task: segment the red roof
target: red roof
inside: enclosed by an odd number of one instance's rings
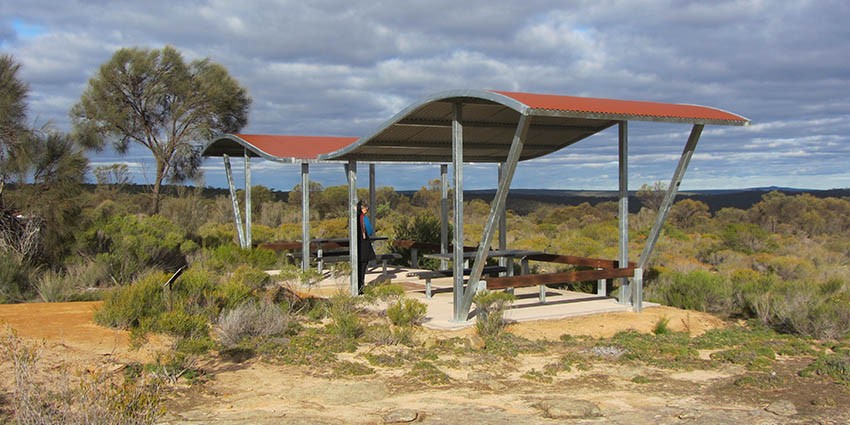
[[[202,155],[207,156],[220,156],[224,154],[235,156],[241,156],[244,149],[248,149],[252,156],[259,156],[274,160],[315,160],[318,155],[335,151],[353,143],[359,138],[355,137],[313,136],[241,134],[228,134],[221,136],[206,146]]]
[[[746,118],[719,109],[696,105],[651,102],[568,96],[497,91],[492,91],[511,98],[528,106],[533,109],[614,115],[625,115],[693,120],[718,120],[738,122],[749,122]]]

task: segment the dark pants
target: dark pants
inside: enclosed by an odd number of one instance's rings
[[[364,291],[365,281],[365,273],[368,265],[368,261],[366,262],[358,262],[358,293],[362,295]]]

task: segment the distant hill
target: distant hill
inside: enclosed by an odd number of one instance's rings
[[[728,207],[747,209],[761,200],[765,193],[778,191],[790,196],[806,193],[819,198],[833,197],[838,198],[850,197],[850,188],[820,190],[777,187],[762,187],[758,188],[680,191],[675,200],[692,199],[706,203],[712,212]],[[526,213],[534,209],[540,204],[569,205],[579,205],[586,202],[592,205],[602,202],[617,201],[618,191],[572,190],[525,189],[511,189],[507,200],[508,208],[519,213]],[[480,199],[489,202],[495,195],[495,189],[465,191],[465,200]],[[203,189],[204,196],[229,196],[229,189],[208,187]],[[636,191],[630,191],[629,210],[633,213],[638,212],[642,206],[640,201],[636,196]],[[149,187],[142,185],[128,185],[125,190],[135,193],[149,192]],[[288,198],[288,192],[271,190],[273,200],[284,201]],[[176,193],[177,186],[168,185],[163,188],[164,193]],[[411,196],[417,191],[397,191],[402,195]],[[86,185],[89,190],[94,190],[95,185]]]
[[[680,191],[675,200],[692,199],[706,203],[712,212],[728,207],[747,209],[762,199],[763,195],[772,191],[778,191],[790,196],[808,193],[818,198],[833,197],[850,197],[850,189],[815,190],[775,187],[714,190]],[[533,209],[535,203],[543,203],[561,205],[578,205],[586,202],[592,205],[602,202],[618,200],[618,191],[547,190],[537,189],[512,189],[508,196],[508,208],[521,213]],[[492,200],[495,195],[495,189],[491,190],[465,191],[465,199],[473,199]],[[642,206],[640,200],[636,196],[636,191],[630,191],[629,208],[630,212],[635,213],[639,211]]]

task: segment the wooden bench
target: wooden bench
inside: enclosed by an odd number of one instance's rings
[[[553,254],[538,254],[526,257],[530,260],[574,265],[585,267],[594,267],[590,270],[579,270],[563,272],[536,274],[527,274],[516,276],[493,277],[486,280],[486,288],[491,290],[536,286],[540,286],[540,301],[545,303],[545,291],[546,285],[555,284],[561,284],[590,281],[597,281],[598,285],[597,294],[605,296],[604,287],[607,279],[624,278],[633,277],[636,264],[631,261],[626,268],[619,268],[619,261],[611,260]]]
[[[425,294],[427,299],[432,299],[432,291],[431,282],[432,278],[450,277],[454,276],[454,270],[448,269],[443,270],[411,272],[406,275],[409,277],[416,277],[425,280],[426,286]],[[498,266],[485,266],[482,272],[482,275],[496,276],[499,274],[507,271],[506,267]],[[464,276],[471,274],[471,269],[463,269]]]
[[[315,259],[317,264],[317,271],[322,274],[325,264],[330,264],[350,261],[349,251],[345,250],[334,250],[325,252],[321,251],[311,252],[311,257]],[[376,262],[380,261],[382,268],[382,275],[387,276],[387,265],[389,261],[393,261],[401,259],[401,255],[396,253],[389,253],[387,254],[377,254],[375,260]],[[301,252],[294,252],[290,253],[287,253],[287,257],[293,258],[295,260],[300,260],[303,256]]]
[[[419,268],[419,251],[436,252],[441,252],[441,245],[437,243],[417,242],[417,241],[402,239],[398,239],[391,242],[392,246],[403,249],[409,249],[410,253],[411,267],[415,268]],[[464,246],[463,251],[476,251],[478,247]],[[448,248],[448,252],[452,252],[454,246],[450,245]]]

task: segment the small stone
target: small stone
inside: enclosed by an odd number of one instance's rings
[[[779,400],[768,405],[764,410],[779,416],[787,417],[788,416],[792,416],[797,414],[797,410],[794,404],[787,400]]]
[[[407,423],[415,421],[419,416],[418,412],[413,410],[407,409],[397,409],[389,412],[383,415],[383,419],[384,423],[388,424],[399,423]]]

